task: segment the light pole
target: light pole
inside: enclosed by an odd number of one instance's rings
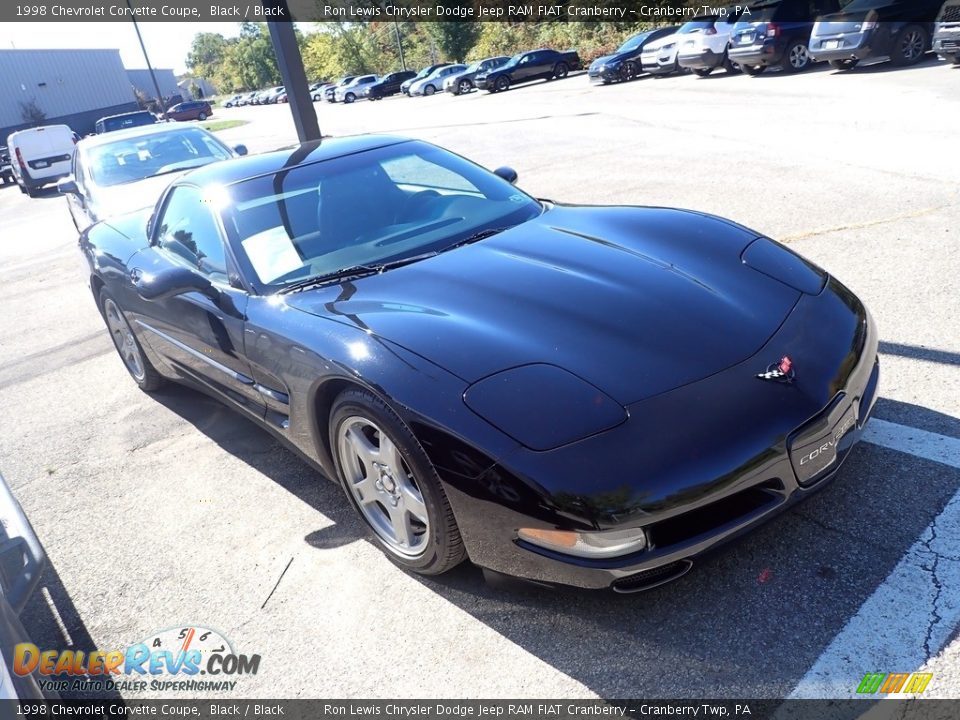
[[[397,20],[394,20],[395,30],[399,53],[403,71],[407,71],[407,67],[405,61],[403,49],[400,32],[399,24]]]
[[[164,100],[160,88],[150,61],[137,23],[135,14],[130,0],[126,0],[126,4],[130,10],[132,22],[148,68],[157,96],[157,101],[161,111],[161,114],[165,114],[166,108]]]

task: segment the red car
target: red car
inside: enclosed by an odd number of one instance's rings
[[[213,115],[212,107],[208,101],[187,101],[172,106],[165,114],[166,118],[177,121],[198,120],[202,121]]]

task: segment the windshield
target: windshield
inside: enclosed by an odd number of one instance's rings
[[[711,17],[710,19],[693,21],[685,23],[678,31],[679,34],[687,34],[713,27],[715,20]]]
[[[444,150],[418,142],[408,142],[298,167],[273,175],[244,181],[228,188],[229,197],[221,210],[223,224],[249,276],[257,278],[264,290],[282,290],[284,286],[358,266],[368,267],[440,251],[483,231],[509,227],[527,221],[543,212],[540,204],[498,176]]]
[[[645,40],[649,37],[650,33],[643,33],[629,38],[617,49],[617,53],[627,52],[639,48]]]
[[[122,139],[112,142],[95,145],[85,152],[87,169],[94,183],[102,187],[116,186],[171,172],[188,169],[232,157],[231,151],[208,133],[196,128],[187,129]]]

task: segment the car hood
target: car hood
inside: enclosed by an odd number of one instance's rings
[[[180,177],[189,170],[181,171],[148,178],[135,182],[98,189],[93,199],[93,209],[97,219],[104,219],[128,213],[132,211],[154,205],[168,185]]]
[[[740,254],[758,236],[727,221],[691,212],[649,208],[554,208],[533,220],[492,237],[388,272],[285,296],[292,308],[355,326],[413,351],[470,383],[507,368],[533,363],[550,363],[581,376],[625,405],[704,378],[753,356],[780,326],[800,297],[799,292],[741,263]]]
[[[633,51],[631,52],[615,53],[599,57],[592,62],[589,69],[597,69],[606,64],[620,62],[634,56],[637,51]]]

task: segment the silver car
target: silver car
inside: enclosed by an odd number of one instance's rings
[[[336,102],[352,103],[369,95],[369,90],[371,85],[378,81],[378,76],[374,75],[365,75],[357,77],[347,85],[336,87],[334,98]]]
[[[443,80],[443,91],[456,95],[467,93],[475,88],[473,80],[477,74],[484,74],[509,62],[510,56],[490,57],[474,63],[461,72],[452,73]]]

